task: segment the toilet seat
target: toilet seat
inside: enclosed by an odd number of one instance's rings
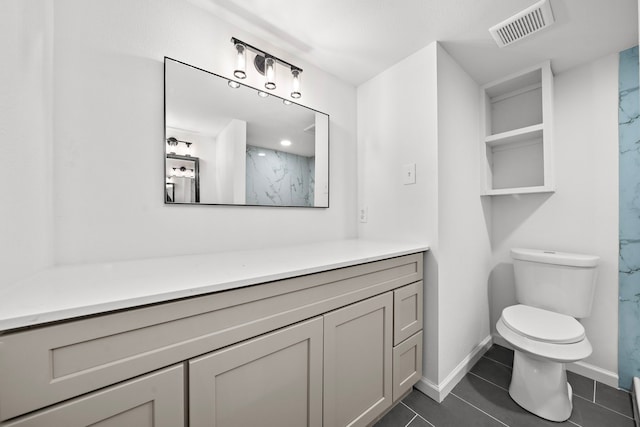
[[[538,357],[561,363],[567,363],[581,360],[589,356],[592,352],[592,347],[586,335],[579,341],[568,343],[550,342],[532,338],[522,333],[513,326],[508,326],[505,320],[504,311],[511,312],[510,308],[515,306],[504,308],[503,313],[496,325],[497,332],[512,346],[516,349]],[[527,330],[531,335],[535,335],[532,330]],[[518,322],[511,319],[511,323]],[[508,313],[506,317],[511,317]]]
[[[583,326],[573,317],[530,306],[520,304],[505,308],[502,314],[502,318],[506,326],[515,332],[530,339],[547,343],[564,344],[569,344],[579,342],[585,338],[585,331]]]

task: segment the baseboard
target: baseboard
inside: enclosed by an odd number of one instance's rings
[[[632,390],[633,404],[634,412],[634,416],[636,427],[640,427],[640,378],[634,377],[633,381]]]
[[[440,384],[436,384],[423,376],[415,385],[416,388],[437,402],[441,402],[467,373],[492,345],[492,338],[490,334],[470,352],[452,371]]]
[[[618,376],[615,372],[609,371],[588,363],[581,361],[578,362],[566,364],[566,368],[567,370],[597,381],[615,388],[618,388]],[[513,348],[503,337],[496,333],[492,337],[495,344],[514,350]]]
[[[591,364],[580,361],[580,362],[571,363],[566,365],[566,369],[570,371],[610,386],[617,389],[619,380],[618,375],[611,371],[606,370]]]

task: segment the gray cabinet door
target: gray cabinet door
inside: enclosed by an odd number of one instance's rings
[[[189,377],[190,401],[189,406],[191,427],[229,427],[250,426],[273,427],[322,427],[322,318],[316,318],[197,358],[190,362]]]
[[[184,370],[181,364],[87,395],[19,419],[3,424],[2,427],[51,427],[55,426],[76,427],[177,427],[185,426],[184,398]]]
[[[393,294],[389,292],[332,312],[324,316],[324,427],[366,426],[387,409],[392,404],[392,344]]]

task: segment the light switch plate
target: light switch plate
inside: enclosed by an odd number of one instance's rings
[[[404,185],[416,184],[416,166],[415,162],[410,164],[406,164],[402,166],[403,181]]]

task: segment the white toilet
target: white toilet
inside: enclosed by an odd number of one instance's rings
[[[516,299],[520,304],[506,307],[496,325],[500,335],[513,346],[515,351],[512,376],[509,392],[512,399],[525,409],[545,419],[560,422],[569,419],[572,409],[572,390],[566,379],[565,363],[578,361],[589,356],[593,350],[585,334],[584,327],[575,319],[590,316],[595,283],[598,257],[594,256],[528,249],[511,249],[511,255],[514,261]]]

